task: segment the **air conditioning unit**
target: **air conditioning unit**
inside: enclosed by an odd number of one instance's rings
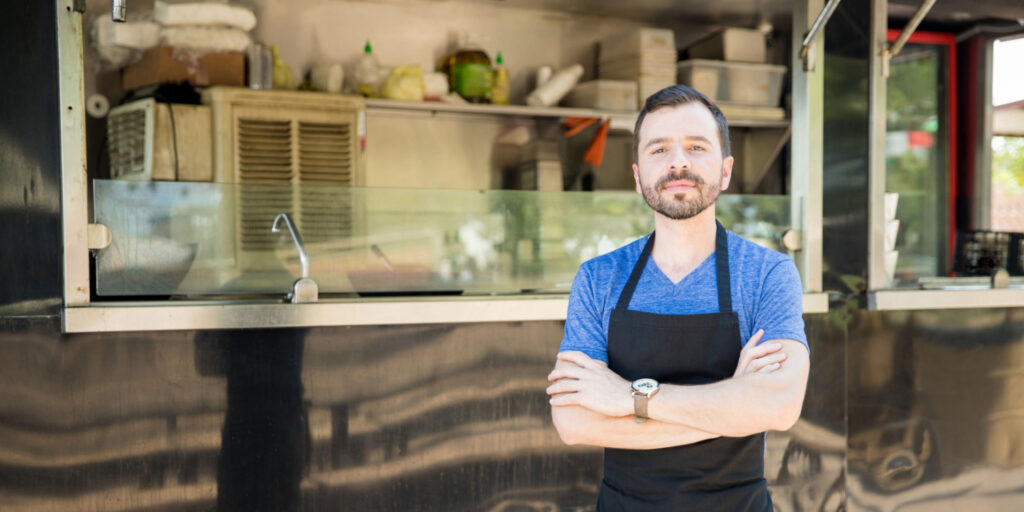
[[[244,272],[280,268],[274,253],[287,235],[271,232],[276,215],[287,212],[291,215],[311,255],[347,243],[359,231],[360,218],[357,192],[347,189],[364,184],[361,140],[365,134],[365,106],[363,97],[298,91],[269,91],[230,87],[211,87],[202,92],[202,102],[211,109],[213,148],[213,182],[240,184],[234,196],[234,212],[225,212],[235,219],[233,234],[236,268]]]
[[[211,112],[208,106],[160,103],[150,98],[135,101],[112,109],[107,116],[107,135],[110,159],[111,177],[116,179],[172,181],[212,181],[212,157]]]

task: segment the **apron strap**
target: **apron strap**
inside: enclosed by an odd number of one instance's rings
[[[652,231],[639,257],[637,264],[635,264],[631,274],[626,284],[619,297],[616,308],[622,311],[628,310],[629,304],[651,253],[655,238],[655,233]]]
[[[729,267],[728,248],[728,237],[725,229],[720,222],[716,221],[717,228],[716,235],[716,276],[719,308],[721,313],[730,313],[733,311],[731,298],[731,284]]]
[[[728,237],[725,228],[716,219],[716,282],[718,293],[718,299],[720,312],[728,313],[732,312],[731,287],[728,253]],[[652,250],[656,234],[652,232],[649,237],[617,301],[616,309],[627,311],[629,304],[648,261]]]

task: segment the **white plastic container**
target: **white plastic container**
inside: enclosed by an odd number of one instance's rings
[[[694,59],[678,63],[678,82],[692,87],[703,93],[713,100],[733,103],[766,106],[777,106],[781,100],[782,82],[786,72],[786,67],[766,64],[744,63]]]
[[[576,84],[583,73],[584,69],[581,65],[575,64],[559,71],[542,85],[528,95],[526,99],[527,104],[533,106],[552,106],[557,104]]]
[[[603,80],[590,81],[578,84],[566,97],[563,102],[567,106],[583,108],[592,108],[606,110],[635,111],[637,104],[637,83],[633,81]]]

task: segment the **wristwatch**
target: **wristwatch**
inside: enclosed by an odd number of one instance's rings
[[[637,423],[644,423],[648,418],[647,412],[649,399],[655,395],[659,390],[659,384],[656,380],[649,378],[643,378],[633,381],[631,387],[634,400],[634,409]]]

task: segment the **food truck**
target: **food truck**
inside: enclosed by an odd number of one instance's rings
[[[993,137],[1024,134],[1019,105],[993,109],[991,91],[995,42],[1024,33],[1024,6],[1010,1],[809,0],[707,3],[688,0],[312,1],[185,2],[50,0],[6,4],[0,17],[0,237],[0,510],[594,510],[602,469],[601,448],[564,445],[552,425],[545,387],[562,336],[570,286],[579,264],[649,233],[652,216],[631,181],[632,131],[643,98],[667,84],[686,83],[712,96],[728,117],[737,177],[716,206],[726,228],[794,259],[800,274],[812,367],[801,418],[790,431],[766,433],[765,474],[776,510],[1021,510],[1024,496],[1024,234],[993,221]]]

